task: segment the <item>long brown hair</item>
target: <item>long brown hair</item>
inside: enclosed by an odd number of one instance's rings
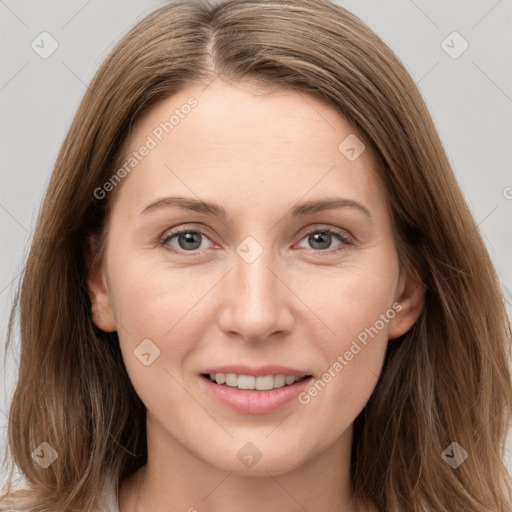
[[[496,273],[473,218],[460,191],[428,111],[412,79],[392,51],[372,30],[344,8],[327,0],[228,0],[211,5],[206,1],[181,0],[164,5],[142,20],[121,40],[101,66],[85,94],[59,154],[41,210],[10,321],[9,340],[12,336],[17,308],[20,313],[21,349],[19,377],[10,409],[8,435],[12,477],[15,463],[27,480],[29,490],[16,492],[9,487],[4,506],[56,511],[94,511],[98,506],[98,491],[109,478],[118,484],[146,462],[145,408],[135,392],[123,364],[117,333],[105,333],[94,327],[86,278],[90,253],[87,241],[92,234],[103,234],[114,194],[98,199],[93,192],[111,178],[121,163],[123,144],[141,113],[190,84],[206,84],[218,75],[227,81],[250,80],[269,86],[294,89],[321,98],[354,126],[372,153],[389,201],[400,263],[418,274],[426,289],[424,308],[418,321],[405,335],[389,343],[383,371],[369,402],[355,421],[351,468],[355,495],[373,500],[382,511],[433,511],[510,512],[512,508],[510,477],[504,463],[504,444],[512,413],[512,385],[508,360],[512,336]],[[59,455],[46,470],[33,461],[32,451],[46,441]],[[468,458],[454,470],[441,455],[455,441],[468,453]]]

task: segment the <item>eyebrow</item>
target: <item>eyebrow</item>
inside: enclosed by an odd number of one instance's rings
[[[153,211],[171,207],[177,207],[188,210],[213,216],[222,219],[226,219],[227,215],[225,210],[221,205],[197,199],[178,196],[170,196],[158,200],[150,204],[143,209],[140,214],[145,215]],[[294,206],[286,213],[290,217],[300,217],[331,209],[340,208],[352,208],[360,211],[371,218],[370,212],[368,208],[359,202],[349,199],[339,198],[328,198],[324,199],[306,202]]]

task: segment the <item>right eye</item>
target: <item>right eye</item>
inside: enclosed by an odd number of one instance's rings
[[[202,247],[202,237],[203,237],[209,240],[207,236],[201,231],[189,229],[182,229],[180,230],[172,231],[165,234],[161,241],[161,245],[171,248],[172,251],[177,252],[191,252],[206,248]],[[172,241],[176,242],[173,245]]]

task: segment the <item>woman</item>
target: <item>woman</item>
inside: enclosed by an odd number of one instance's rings
[[[28,480],[30,490],[9,492],[2,509],[73,510],[180,510],[509,511],[511,505],[510,480],[503,462],[503,444],[511,416],[512,389],[508,362],[511,334],[495,271],[455,179],[430,116],[415,85],[392,51],[363,23],[340,6],[321,0],[286,2],[229,0],[212,6],[205,2],[175,1],[153,12],[124,37],[101,67],[85,95],[59,155],[38,222],[19,297],[22,344],[19,380],[10,410],[9,445],[14,461]]]

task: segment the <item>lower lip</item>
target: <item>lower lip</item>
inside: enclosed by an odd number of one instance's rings
[[[307,378],[293,384],[270,390],[258,391],[260,390],[243,390],[225,385],[220,385],[213,382],[208,378],[201,376],[199,377],[208,392],[220,403],[238,412],[246,414],[266,414],[271,413],[280,409],[299,395],[309,384],[313,377]]]

